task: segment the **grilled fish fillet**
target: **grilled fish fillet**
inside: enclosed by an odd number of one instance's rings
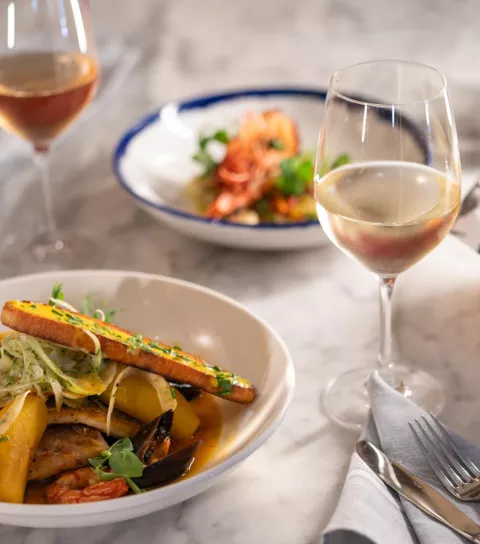
[[[88,426],[107,434],[107,410],[98,404],[92,404],[85,407],[75,408],[71,408],[65,405],[58,411],[54,408],[49,408],[48,413],[48,425],[80,424]],[[118,438],[131,437],[135,435],[140,429],[142,424],[136,420],[114,409],[112,414],[110,428],[110,436]]]
[[[239,403],[251,403],[256,395],[256,390],[250,382],[232,373],[207,364],[204,360],[173,347],[154,341],[150,338],[135,334],[121,328],[87,316],[48,305],[26,301],[13,300],[5,303],[1,316],[2,323],[13,330],[60,344],[64,346],[93,353],[95,349],[93,341],[84,331],[85,329],[96,335],[99,340],[104,357],[160,375],[170,380],[193,385],[205,391]]]
[[[28,481],[42,480],[66,471],[77,469],[88,465],[88,459],[100,455],[102,451],[107,450],[108,445],[99,431],[79,425],[64,427],[60,426],[47,428],[38,447],[30,468]]]

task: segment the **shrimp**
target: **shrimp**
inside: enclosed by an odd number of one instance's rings
[[[263,113],[250,113],[240,127],[237,136],[231,139],[227,146],[226,156],[216,169],[215,177],[220,189],[218,196],[208,209],[206,215],[210,217],[220,219],[239,209],[248,207],[255,201],[260,199],[271,186],[273,179],[279,174],[281,161],[297,154],[299,149],[299,140],[297,131],[294,123],[289,117],[277,110],[270,110]]]
[[[99,501],[111,499],[123,496],[128,492],[129,488],[124,478],[120,477],[109,481],[101,481],[97,474],[90,468],[84,468],[77,470],[62,474],[54,483],[47,486],[46,491],[47,502],[51,504],[74,504]]]

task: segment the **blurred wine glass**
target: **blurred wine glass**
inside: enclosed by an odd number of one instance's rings
[[[427,373],[395,363],[392,347],[391,301],[396,278],[434,249],[448,234],[458,213],[460,202],[460,159],[454,119],[444,76],[432,68],[416,63],[386,60],[360,64],[336,72],[331,79],[318,146],[315,185],[318,217],[325,232],[338,248],[372,272],[378,278],[380,289],[380,347],[376,368],[392,386],[430,411],[438,412],[443,405],[442,387]],[[325,390],[324,405],[331,418],[345,427],[357,428],[363,424],[368,410],[368,399],[365,388],[371,369],[359,368],[337,377]],[[329,172],[324,168],[331,158],[348,152],[349,162]]]
[[[84,256],[92,255],[93,242],[77,233],[59,231],[55,217],[49,180],[48,159],[53,140],[66,129],[89,103],[95,94],[99,77],[99,66],[96,56],[88,0],[0,0],[0,125],[5,130],[32,143],[34,160],[38,167],[43,195],[44,223],[29,248],[36,261],[46,263],[49,268],[68,268],[79,255]],[[22,257],[18,254],[11,257],[13,264]]]

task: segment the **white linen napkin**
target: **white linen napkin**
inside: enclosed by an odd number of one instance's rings
[[[325,544],[445,544],[461,544],[465,542],[463,538],[425,514],[413,505],[390,490],[367,466],[356,453],[354,453],[338,506],[321,540]],[[437,489],[475,521],[480,524],[480,503],[465,503],[457,501],[444,490],[425,460],[408,426],[408,422],[425,414],[422,409],[390,387],[379,377],[378,373],[374,373],[370,381],[371,413],[363,437],[379,446],[389,457]],[[475,462],[480,462],[480,449],[455,434],[459,448],[463,451]]]

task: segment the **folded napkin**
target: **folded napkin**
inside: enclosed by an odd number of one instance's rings
[[[433,519],[389,489],[367,466],[356,453],[354,453],[338,506],[323,536],[322,544],[409,544],[413,543],[430,544],[456,543],[463,544],[466,540]],[[437,489],[480,525],[480,503],[465,503],[457,501],[444,490],[425,460],[408,426],[408,422],[422,415],[426,415],[423,410],[387,385],[375,372],[370,381],[371,413],[362,437],[379,446],[389,457]],[[460,449],[475,462],[480,463],[480,449],[453,433]]]

